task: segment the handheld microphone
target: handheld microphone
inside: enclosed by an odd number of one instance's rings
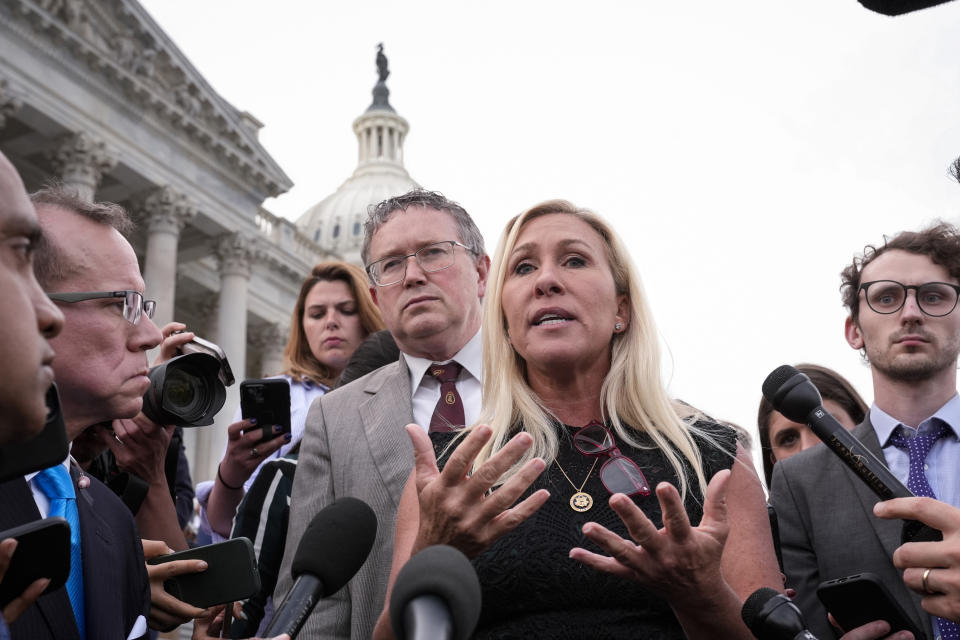
[[[872,11],[889,16],[896,16],[942,4],[950,0],[859,0],[860,4],[866,8]]]
[[[813,634],[806,629],[806,624],[798,607],[786,596],[770,588],[765,587],[757,590],[748,597],[741,610],[741,616],[744,622],[758,640],[818,640]]]
[[[372,549],[377,529],[377,520],[371,508],[359,499],[347,497],[337,500],[320,511],[309,524],[297,548],[290,571],[296,582],[276,611],[263,636],[270,637],[285,633],[295,638],[319,598],[331,595],[344,586],[356,573],[363,564]]]
[[[913,493],[896,478],[883,463],[852,434],[839,424],[833,416],[823,408],[820,393],[807,376],[790,365],[782,365],[769,374],[762,386],[762,393],[775,409],[792,421],[807,424],[816,435],[882,500],[900,497],[914,497]],[[902,538],[904,542],[915,540],[938,540],[943,538],[940,533],[917,521],[905,521]]]
[[[479,618],[481,606],[481,588],[473,566],[461,552],[451,546],[437,545],[427,548],[412,557],[401,569],[392,590],[389,609],[392,628],[398,640],[466,640],[471,636]]]

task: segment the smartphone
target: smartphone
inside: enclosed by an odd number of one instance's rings
[[[61,411],[59,397],[56,385],[52,384],[47,393],[46,400],[48,412],[46,421],[41,433],[24,442],[8,445],[0,449],[0,482],[2,482],[62,463],[67,457],[69,450],[63,415]]]
[[[918,629],[876,574],[866,572],[823,582],[817,588],[817,596],[845,632],[875,620],[885,620],[891,625],[891,633],[902,630],[910,631],[917,640],[924,639],[927,635]]]
[[[203,572],[178,575],[164,582],[165,591],[179,600],[200,608],[247,599],[260,591],[260,580],[252,543],[248,538],[238,537],[222,542],[155,557],[148,560],[148,564],[157,565],[172,561],[199,559],[206,561],[209,567]]]
[[[18,544],[7,570],[0,584],[0,608],[4,607],[11,601],[22,594],[25,589],[37,579],[47,578],[51,581],[43,593],[48,593],[64,585],[70,572],[70,526],[64,518],[52,517],[35,521],[1,532],[0,540],[14,538],[18,540]]]
[[[241,410],[243,419],[256,418],[258,425],[262,430],[261,442],[271,439],[282,433],[290,433],[290,387],[286,379],[279,378],[269,379],[249,379],[242,382],[240,386]],[[280,425],[281,429],[278,433],[272,430],[273,425]]]

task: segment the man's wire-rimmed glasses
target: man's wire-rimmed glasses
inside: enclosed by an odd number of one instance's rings
[[[366,265],[366,271],[375,284],[382,287],[399,283],[405,278],[408,259],[413,256],[421,268],[426,272],[437,272],[448,268],[453,265],[455,256],[455,247],[459,246],[471,252],[469,247],[457,241],[442,241],[423,246],[412,254],[387,256],[383,258]]]
[[[575,447],[583,454],[589,456],[608,455],[609,459],[600,467],[600,478],[605,487],[611,494],[622,493],[629,496],[640,495],[647,496],[651,494],[651,489],[643,473],[633,460],[623,455],[617,447],[612,432],[601,423],[594,421],[575,432],[573,438]]]
[[[131,290],[121,290],[117,291],[81,292],[57,293],[46,293],[51,300],[59,302],[72,303],[96,299],[123,298],[123,318],[134,325],[138,323],[143,313],[149,318],[153,317],[156,307],[156,300],[145,300],[140,292]]]
[[[860,287],[869,307],[875,312],[881,314],[891,314],[900,310],[905,303],[909,291],[913,289],[918,307],[925,314],[932,317],[941,317],[950,314],[957,305],[960,286],[949,283],[939,282],[931,282],[919,285],[905,285],[899,282],[890,280],[880,280],[862,283]]]

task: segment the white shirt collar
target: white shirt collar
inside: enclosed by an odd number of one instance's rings
[[[449,360],[437,364],[442,364],[454,360],[463,367],[463,369],[478,381],[482,381],[482,351],[480,330]],[[405,353],[401,353],[409,370],[411,385],[411,396],[415,393],[428,369],[434,361],[410,355]]]

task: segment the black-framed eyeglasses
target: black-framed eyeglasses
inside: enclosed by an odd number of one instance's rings
[[[96,299],[123,298],[123,318],[134,325],[138,323],[143,313],[149,318],[153,317],[156,307],[156,300],[145,300],[140,292],[131,290],[122,290],[118,291],[82,292],[58,293],[46,293],[51,300],[59,302],[72,303]]]
[[[412,254],[388,256],[366,265],[366,271],[374,283],[378,286],[388,286],[399,283],[405,278],[408,259],[413,256],[421,268],[426,272],[437,272],[448,268],[453,265],[455,256],[455,247],[460,246],[468,251],[472,251],[469,247],[457,241],[442,241],[423,246]]]
[[[583,454],[589,456],[608,455],[609,459],[600,468],[600,478],[605,487],[611,494],[622,493],[629,496],[640,495],[647,496],[651,494],[651,489],[643,473],[633,460],[623,455],[617,447],[613,435],[610,430],[599,422],[594,421],[575,432],[573,438],[575,447]]]
[[[900,310],[905,303],[909,289],[914,291],[917,305],[924,314],[934,317],[941,317],[950,314],[956,307],[960,293],[960,286],[949,283],[939,282],[931,282],[919,285],[905,285],[899,282],[890,280],[879,280],[862,283],[859,290],[864,292],[865,299],[869,307],[875,312],[881,314],[891,314]]]

